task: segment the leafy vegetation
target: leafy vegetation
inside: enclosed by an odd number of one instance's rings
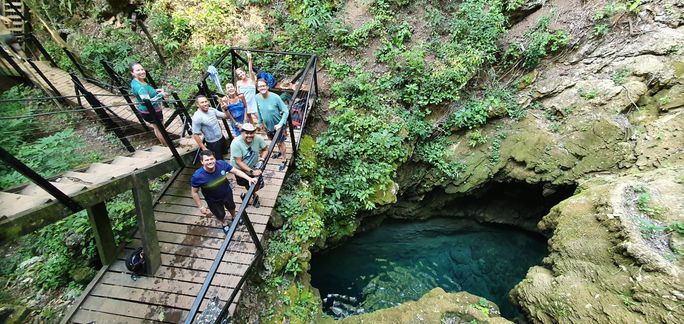
[[[80,51],[80,56],[85,66],[95,73],[95,76],[100,80],[109,80],[109,76],[105,72],[101,62],[103,60],[111,63],[115,71],[121,75],[125,76],[129,76],[128,67],[131,63],[138,62],[142,63],[147,69],[154,70],[159,68],[159,64],[156,56],[150,56],[138,51],[135,47],[135,44],[144,42],[139,33],[135,33],[129,28],[118,28],[111,27],[102,29],[102,37],[108,40],[104,42],[90,36],[82,36],[76,37],[74,41],[75,45]]]
[[[538,65],[543,58],[552,53],[556,53],[567,45],[570,39],[569,34],[565,31],[561,30],[551,31],[549,28],[553,12],[540,18],[536,26],[525,34],[524,40],[520,43],[509,45],[505,55],[505,60],[511,63],[520,62],[524,69],[531,69]]]
[[[637,200],[636,205],[638,210],[652,218],[660,216],[661,212],[659,207],[652,206],[652,198],[650,194],[646,188],[642,186],[635,188],[635,192],[637,195]]]
[[[48,177],[60,172],[67,170],[86,161],[87,157],[75,153],[83,144],[79,137],[74,136],[74,129],[69,127],[69,117],[64,115],[55,115],[44,118],[37,117],[34,113],[47,112],[53,109],[44,101],[38,102],[22,100],[28,98],[41,96],[36,90],[22,86],[17,86],[0,95],[0,100],[19,99],[14,101],[0,103],[0,118],[5,118],[6,124],[0,131],[0,145],[21,161],[43,176]],[[0,188],[7,188],[27,181],[20,173],[3,164],[0,168]]]
[[[625,80],[625,78],[629,76],[630,75],[630,71],[626,69],[622,68],[615,71],[611,74],[611,79],[616,85],[620,85],[624,84]]]
[[[82,211],[45,227],[34,233],[22,237],[12,258],[7,259],[0,268],[0,277],[8,278],[11,283],[22,285],[13,279],[29,277],[35,278],[31,284],[41,289],[53,290],[62,287],[73,287],[81,289],[91,280],[99,263],[91,226],[86,212]],[[136,223],[132,196],[129,192],[118,196],[106,204],[112,224],[117,244],[121,244],[134,227]],[[19,264],[32,257],[38,257],[34,263],[28,267],[20,268]]]
[[[641,5],[641,0],[614,0],[609,2],[601,9],[594,14],[593,19],[595,24],[593,34],[598,37],[604,36],[614,24],[611,20],[618,15],[631,14],[635,14],[639,12]]]

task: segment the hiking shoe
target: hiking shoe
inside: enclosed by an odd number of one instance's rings
[[[280,152],[274,152],[271,156],[271,158],[278,158],[283,154]]]
[[[259,208],[260,206],[259,196],[255,194],[253,202],[253,205],[255,208]],[[242,221],[242,220],[243,219],[239,220]]]
[[[285,170],[287,168],[287,164],[288,160],[285,160],[279,165],[278,170],[281,171]]]

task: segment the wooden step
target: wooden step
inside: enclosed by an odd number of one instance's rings
[[[178,147],[176,147],[177,152],[182,155],[190,151],[198,149],[196,143],[194,146],[186,145],[182,145]],[[172,154],[169,148],[164,146],[153,146],[151,147],[150,148],[150,152],[157,153],[164,153],[164,152],[168,153],[169,158]]]
[[[112,179],[113,177],[105,174],[85,173],[81,172],[67,171],[63,176],[63,177],[75,182],[81,181],[87,184],[95,184],[107,181]]]
[[[61,191],[67,195],[71,195],[86,189],[88,187],[84,184],[79,184],[64,182],[49,182],[54,186]],[[55,198],[42,188],[35,184],[30,184],[20,191],[20,194],[29,196],[46,197],[50,199],[54,199]]]
[[[157,161],[157,162],[167,160],[170,156],[170,154],[152,152],[148,151],[139,150],[134,152],[134,154],[130,157],[134,158],[145,159],[149,159]]]
[[[136,167],[130,166],[125,166],[108,164],[98,163],[93,163],[86,171],[85,173],[95,174],[104,177],[109,177],[114,178],[131,172],[132,171],[136,170]]]
[[[3,206],[0,209],[0,217],[5,216],[12,216],[24,211],[40,205],[50,201],[50,199],[43,197],[37,197],[11,193],[5,192],[0,192],[0,206]]]
[[[136,170],[145,168],[157,162],[156,160],[152,159],[137,158],[118,156],[110,162],[111,165],[116,166],[134,167]]]

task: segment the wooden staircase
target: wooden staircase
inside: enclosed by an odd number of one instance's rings
[[[129,175],[135,172],[144,172],[160,165],[164,165],[164,170],[152,171],[156,174],[162,174],[178,168],[170,150],[166,147],[158,146],[153,146],[146,150],[139,150],[128,156],[119,156],[106,163],[93,163],[88,167],[79,171],[68,171],[60,176],[51,178],[50,183],[70,197],[74,198],[110,184],[115,180]],[[53,196],[35,184],[29,184],[22,187],[14,188],[8,191],[0,192],[0,235],[0,241],[6,238],[5,228],[21,221],[20,218],[29,216],[29,214],[40,214],[42,209],[55,204],[61,205]],[[188,155],[197,149],[196,143],[189,139],[181,139],[181,146],[177,148],[180,155]],[[96,200],[94,196],[91,200]]]
[[[0,14],[8,18],[12,21],[12,25],[9,29],[18,37],[19,42],[23,42],[24,22],[21,17],[12,7],[10,3],[21,12],[25,12],[25,10],[23,2],[14,0],[0,0],[1,5],[0,10],[1,10]]]

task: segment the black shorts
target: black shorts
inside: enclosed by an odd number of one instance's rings
[[[286,128],[285,130],[284,128],[281,134],[276,141],[276,144],[283,142],[287,139],[287,135],[288,135]],[[269,140],[273,140],[274,137],[276,132],[275,130],[271,131],[267,131],[267,136]]]
[[[236,206],[232,198],[232,193],[229,199],[222,202],[218,202],[206,201],[209,209],[214,216],[220,220],[224,220],[226,213],[226,208],[230,211],[235,211]]]
[[[153,124],[155,123],[153,115],[149,113],[140,113],[140,114],[145,121],[149,123]],[[163,116],[162,111],[155,111],[155,114],[161,123],[163,124]]]
[[[214,153],[216,160],[223,159],[226,154],[228,153],[227,148],[227,144],[226,140],[224,136],[222,136],[218,141],[210,143],[206,143],[206,147]]]
[[[244,187],[248,190],[249,190],[250,186],[249,181],[236,175],[235,177],[236,179],[237,184]],[[264,186],[264,182],[263,177],[260,177],[257,183],[256,191],[257,190],[258,190]]]

